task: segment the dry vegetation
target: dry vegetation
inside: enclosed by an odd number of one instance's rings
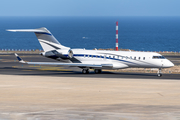
[[[144,68],[126,68],[126,69],[112,70],[111,71],[124,72],[131,72],[134,73],[132,72],[141,73],[157,73],[158,71],[158,69]],[[180,66],[175,66],[171,68],[166,68],[162,69],[162,73],[171,74],[180,74]],[[111,70],[107,70],[109,71]]]

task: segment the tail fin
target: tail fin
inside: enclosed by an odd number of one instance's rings
[[[6,31],[17,32],[34,32],[40,43],[42,47],[45,52],[48,51],[60,49],[71,49],[68,47],[66,47],[60,44],[57,40],[51,33],[50,31],[49,31],[44,27],[36,29],[20,29],[8,30]]]

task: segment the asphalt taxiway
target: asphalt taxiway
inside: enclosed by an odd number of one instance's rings
[[[49,66],[31,65],[30,65],[19,63],[17,59],[14,55],[15,54],[0,54],[0,74],[9,75],[31,75],[46,76],[50,76],[69,77],[82,77],[101,78],[126,78],[145,79],[180,79],[180,74],[163,74],[163,76],[158,78],[156,73],[138,73],[120,72],[116,72],[104,71],[100,74],[95,74],[94,71],[90,71],[90,74],[82,74],[82,70],[80,68],[76,67]],[[23,60],[33,62],[59,62],[54,60],[38,55],[40,54],[19,54],[19,55]],[[172,59],[170,60],[176,65],[178,65],[180,62],[180,56],[167,56],[168,59]]]

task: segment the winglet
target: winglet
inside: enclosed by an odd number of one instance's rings
[[[21,59],[18,55],[18,54],[15,53],[15,55],[21,64],[22,63],[27,63]]]

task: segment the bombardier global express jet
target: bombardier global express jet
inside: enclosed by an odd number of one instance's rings
[[[167,68],[172,67],[175,65],[173,63],[161,55],[157,53],[153,52],[143,52],[123,51],[117,51],[97,50],[76,49],[72,49],[68,47],[61,45],[51,33],[50,31],[43,27],[42,28],[34,29],[22,29],[8,30],[6,31],[17,32],[34,32],[38,39],[44,51],[41,55],[50,58],[60,61],[61,61],[61,63],[53,62],[26,62],[21,59],[17,54],[15,54],[20,62],[23,63],[29,64],[48,65],[49,65],[69,66],[82,68],[82,73],[89,73],[89,69],[94,69],[95,73],[101,73],[102,68],[103,69],[114,69],[135,68],[158,68],[158,76],[162,76],[161,69],[163,68]]]

